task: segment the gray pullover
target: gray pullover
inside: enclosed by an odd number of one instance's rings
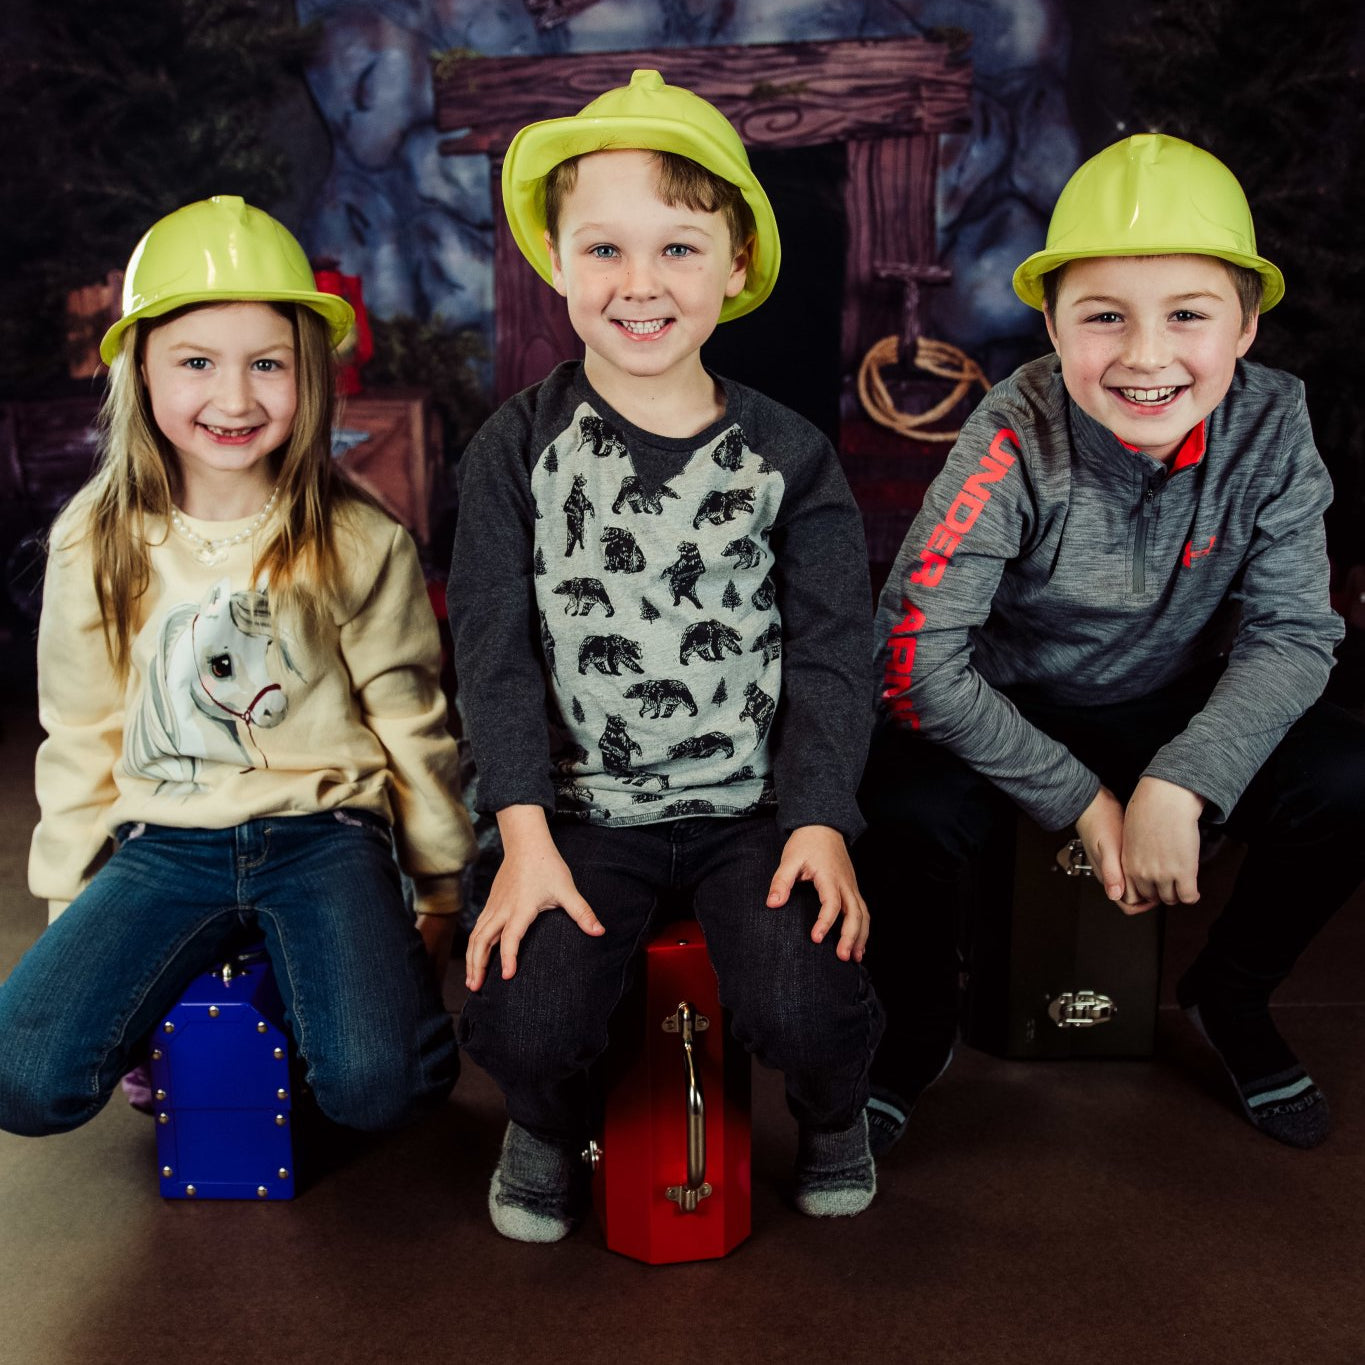
[[[1058,743],[1025,721],[1004,692],[1080,707],[1138,698],[1225,654],[1227,666],[1206,705],[1150,762],[1145,772],[1193,790],[1206,798],[1208,818],[1223,819],[1288,728],[1323,691],[1343,624],[1330,607],[1323,513],[1332,498],[1329,477],[1315,449],[1300,381],[1254,363],[1239,361],[1229,392],[1205,423],[1203,456],[1167,466],[1126,446],[1069,400],[1055,356],[1029,363],[991,390],[967,423],[911,527],[880,599],[876,623],[881,706],[891,718],[946,746],[994,782],[1047,829],[1074,823],[1099,790],[1099,779]]]

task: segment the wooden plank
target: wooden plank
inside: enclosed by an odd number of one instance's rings
[[[494,279],[495,295],[495,393],[498,403],[543,378],[562,360],[583,358],[584,348],[573,329],[563,300],[534,270],[515,243],[502,210],[500,164],[496,159],[491,171],[495,230]]]
[[[669,82],[689,88],[715,104],[732,121],[747,145],[783,147],[911,134],[936,134],[968,127],[971,68],[944,44],[918,38],[650,50],[526,58],[455,56],[436,59],[433,70],[437,130],[464,133],[439,145],[445,155],[503,151],[517,131],[530,122],[572,114],[605,90],[627,83],[634,68],[658,68]]]

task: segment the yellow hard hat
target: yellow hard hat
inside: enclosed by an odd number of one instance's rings
[[[334,347],[344,339],[355,321],[352,307],[340,296],[318,291],[310,264],[300,244],[282,224],[237,196],[216,196],[182,207],[155,223],[144,235],[132,254],[125,275],[121,318],[106,331],[100,346],[101,359],[110,364],[118,353],[121,335],[135,320],[155,318],[188,304],[240,301],[295,302],[313,309],[328,322]]]
[[[1053,212],[1044,249],[1025,259],[1013,276],[1014,291],[1025,303],[1040,310],[1045,303],[1041,276],[1067,262],[1094,257],[1187,254],[1212,256],[1259,272],[1263,281],[1262,312],[1272,308],[1284,295],[1284,280],[1278,268],[1257,253],[1251,213],[1244,192],[1232,172],[1213,155],[1181,139],[1163,134],[1136,134],[1105,149],[1082,165],[1063,188]]]
[[[780,263],[780,238],[770,202],[752,171],[744,145],[732,125],[713,105],[685,88],[666,84],[658,70],[638,69],[628,85],[608,91],[585,106],[577,115],[536,122],[522,129],[509,146],[502,167],[503,206],[513,236],[524,255],[546,282],[552,282],[551,263],[545,240],[543,179],[553,167],[574,156],[610,149],[643,149],[681,154],[737,187],[754,215],[756,230],[744,288],[736,297],[726,299],[719,315],[723,322],[755,309],[773,290]]]

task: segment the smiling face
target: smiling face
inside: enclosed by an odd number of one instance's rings
[[[1172,457],[1186,436],[1220,403],[1232,380],[1236,360],[1246,353],[1256,333],[1256,317],[1243,327],[1241,304],[1226,267],[1216,258],[1193,255],[1139,257],[1104,257],[1068,263],[1057,292],[1055,311],[1047,314],[1048,333],[1060,358],[1065,385],[1074,402],[1123,441],[1162,461]]]
[[[614,150],[589,154],[578,161],[577,177],[561,208],[557,241],[549,241],[554,287],[567,299],[570,321],[586,348],[585,367],[589,380],[607,400],[623,410],[630,408],[630,395],[655,390],[661,382],[681,385],[706,379],[698,351],[716,325],[723,302],[743,290],[748,251],[734,247],[724,215],[665,203],[658,194],[658,162],[649,151]]]
[[[274,479],[269,457],[289,439],[298,405],[294,332],[290,321],[271,306],[255,301],[196,307],[153,329],[146,338],[141,367],[156,425],[177,452],[178,500],[190,514],[220,520],[248,514],[267,498]]]

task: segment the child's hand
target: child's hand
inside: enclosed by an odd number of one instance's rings
[[[422,939],[432,966],[438,990],[442,989],[449,963],[457,926],[458,917],[454,914],[417,914],[416,927]]]
[[[1128,891],[1123,862],[1124,826],[1124,811],[1117,799],[1107,788],[1102,787],[1075,823],[1076,830],[1083,843],[1088,860],[1107,897],[1120,904],[1125,913],[1135,914],[1152,907],[1156,901],[1130,901],[1125,897]]]
[[[509,979],[516,973],[518,948],[531,923],[546,910],[563,909],[584,932],[597,937],[606,931],[586,901],[577,891],[570,870],[558,853],[540,807],[510,807],[497,814],[504,845],[504,860],[495,877],[484,908],[470,934],[466,954],[466,986],[475,991],[482,985],[493,946],[499,946],[502,979]]]
[[[787,903],[792,887],[797,880],[813,882],[820,899],[820,912],[811,933],[812,942],[821,943],[842,912],[844,921],[836,951],[839,959],[862,961],[870,927],[869,911],[858,890],[856,878],[843,835],[832,827],[812,825],[794,829],[784,848],[780,864],[771,882],[767,903],[770,908],[779,908]]]
[[[1163,779],[1147,776],[1140,779],[1128,804],[1124,821],[1123,864],[1130,895],[1168,904],[1193,903],[1200,899],[1197,883],[1200,840],[1199,823],[1205,800],[1193,791]]]

